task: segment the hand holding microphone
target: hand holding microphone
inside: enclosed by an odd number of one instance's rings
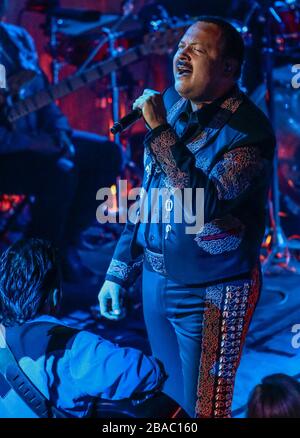
[[[167,116],[166,111],[161,93],[154,90],[145,89],[143,95],[136,99],[133,105],[133,111],[132,111],[113,125],[110,131],[114,134],[118,133],[126,129],[133,123],[143,116],[144,120],[151,129],[154,129],[159,126],[163,124],[167,123]]]

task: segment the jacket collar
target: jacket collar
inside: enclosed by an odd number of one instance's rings
[[[193,140],[186,145],[192,152],[196,152],[200,148],[204,147],[209,141],[214,136],[219,132],[237,110],[243,101],[244,99],[244,95],[236,84],[226,95],[225,95],[199,110],[194,113],[197,118],[200,126],[200,129]],[[167,117],[168,121],[173,127],[183,111],[191,111],[191,107],[188,99],[180,98],[170,109]],[[206,120],[208,124],[204,124]]]

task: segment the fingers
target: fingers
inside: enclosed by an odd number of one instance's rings
[[[100,310],[100,314],[104,316],[108,311],[108,300],[106,295],[105,295],[100,291],[98,298],[99,302]]]
[[[111,320],[117,320],[122,319],[125,315],[125,313],[121,307],[121,300],[120,293],[113,291],[101,291],[98,297],[99,299],[100,310],[100,314],[104,317]]]
[[[144,95],[146,96],[150,96],[157,95],[161,94],[158,91],[150,89],[145,89],[143,93],[143,97]]]
[[[112,313],[117,316],[121,315],[120,297],[120,294],[113,293],[111,299],[112,297]]]
[[[160,95],[160,93],[154,90],[149,89],[145,89],[142,95],[138,98],[137,98],[133,104],[133,109],[140,108],[142,109],[144,105],[147,101],[149,101],[156,95]]]
[[[105,312],[100,314],[107,319],[116,321],[122,319],[123,316],[121,315],[115,315],[110,312]]]

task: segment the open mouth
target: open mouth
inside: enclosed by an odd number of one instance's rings
[[[176,67],[177,67],[177,76],[181,77],[183,76],[187,76],[192,74],[192,68],[186,64],[182,63],[178,63]]]
[[[191,75],[193,71],[191,71],[193,70],[184,66],[179,66],[181,67],[177,67],[177,76],[187,76]]]

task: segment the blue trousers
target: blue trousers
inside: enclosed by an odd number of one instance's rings
[[[177,401],[188,413],[191,417],[222,418],[231,417],[231,409],[234,381],[248,327],[259,296],[261,281],[260,271],[258,267],[250,274],[245,277],[205,286],[186,286],[175,282],[166,276],[153,271],[149,265],[145,262],[143,272],[143,302],[144,318],[153,355],[162,361],[165,367],[168,377],[163,391]]]

